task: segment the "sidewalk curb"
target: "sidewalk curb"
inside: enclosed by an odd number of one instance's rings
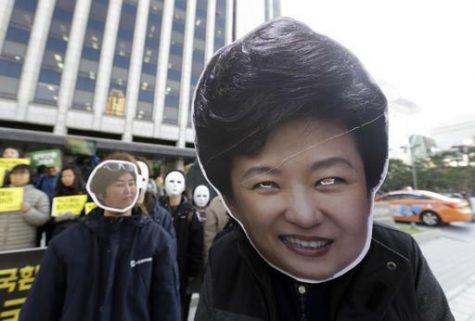
[[[443,236],[443,235],[440,229],[432,229],[434,230],[429,230],[418,233],[412,235],[415,240],[419,243],[420,243],[435,239]]]

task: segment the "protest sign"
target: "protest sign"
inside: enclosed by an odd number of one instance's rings
[[[90,213],[93,209],[97,207],[96,203],[92,202],[89,202],[85,204],[85,213],[86,215]]]
[[[21,187],[11,187],[7,188],[0,188],[0,213],[3,212],[19,211],[21,208],[23,200],[23,192],[25,190]]]
[[[35,277],[38,272],[40,263],[45,250],[44,248],[31,249],[18,251],[0,252],[0,320],[19,320],[20,309],[22,305],[26,300],[27,294],[33,283]]]
[[[79,215],[83,209],[87,201],[87,195],[78,195],[74,196],[62,196],[53,198],[52,212],[52,216],[58,216],[62,214],[67,212],[71,213],[75,215]]]
[[[5,169],[9,171],[14,167],[17,165],[22,164],[30,165],[30,159],[28,158],[0,158],[0,167]]]
[[[50,150],[43,150],[27,153],[27,156],[31,159],[31,163],[32,167],[36,167],[41,165],[50,166],[54,166],[60,168],[62,164],[62,153],[60,149],[52,149]]]
[[[6,169],[2,167],[0,167],[0,188],[3,185],[5,178]]]

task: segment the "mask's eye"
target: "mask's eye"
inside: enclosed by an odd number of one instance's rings
[[[278,188],[278,186],[276,183],[269,181],[262,181],[264,182],[260,182],[254,185],[252,189],[258,189],[262,190],[267,191],[273,190]]]
[[[328,177],[330,178],[325,178],[319,181],[320,185],[324,186],[331,185],[335,184],[336,183],[336,179],[332,177]]]

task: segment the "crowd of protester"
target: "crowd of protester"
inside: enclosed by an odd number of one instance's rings
[[[195,186],[190,193],[191,186],[187,186],[184,172],[178,169],[173,169],[163,177],[148,177],[142,193],[138,198],[132,213],[140,212],[143,216],[149,217],[152,223],[160,226],[156,233],[165,233],[172,241],[172,247],[176,258],[181,320],[187,319],[192,294],[198,292],[202,281],[207,254],[212,240],[217,233],[224,228],[230,217],[218,197],[210,201],[210,191],[206,185]],[[18,250],[40,246],[49,246],[54,239],[69,229],[85,220],[87,216],[94,216],[95,210],[88,214],[85,207],[79,214],[66,210],[53,214],[52,205],[56,197],[86,195],[88,203],[93,201],[85,186],[92,170],[85,170],[76,164],[65,164],[61,169],[54,166],[42,166],[33,169],[29,164],[18,164],[5,173],[3,188],[19,187],[24,189],[21,210],[0,214],[0,230],[4,236],[0,239],[0,251]],[[105,158],[134,163],[138,160],[148,165],[146,159],[119,152],[110,155]],[[3,150],[3,158],[22,158],[22,154],[17,149],[9,147]]]

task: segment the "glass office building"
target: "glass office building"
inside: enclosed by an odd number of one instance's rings
[[[235,11],[238,0],[1,0],[0,4],[0,121],[2,127],[12,124],[22,124],[28,130],[28,123],[43,126],[58,135],[79,134],[100,137],[112,137],[129,142],[156,142],[181,147],[191,147],[194,139],[191,127],[191,103],[194,89],[203,68],[216,50],[233,40],[236,16]],[[269,5],[269,0],[255,2],[264,7]],[[273,18],[267,14],[264,19]]]

